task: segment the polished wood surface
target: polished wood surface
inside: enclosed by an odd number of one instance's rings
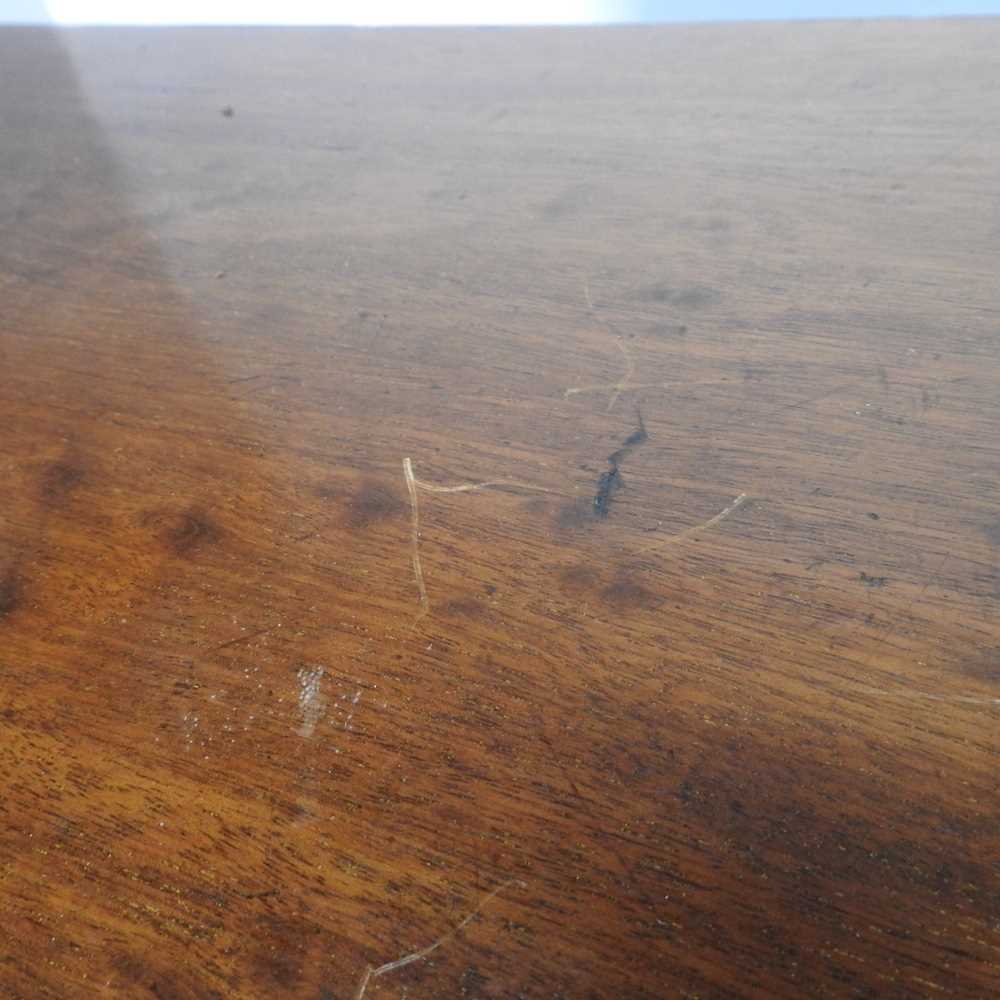
[[[0,993],[5,997],[992,997],[1000,992],[1000,836],[997,757],[1000,714],[1000,303],[996,284],[1000,231],[1000,22],[959,21],[517,31],[0,31]]]

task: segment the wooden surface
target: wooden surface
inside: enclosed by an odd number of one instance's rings
[[[0,995],[19,998],[994,997],[1000,990],[1000,836],[997,759],[1000,712],[1000,304],[996,287],[1000,229],[1000,21],[557,31],[0,31]]]

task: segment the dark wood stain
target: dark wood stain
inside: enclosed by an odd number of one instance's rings
[[[489,608],[478,596],[465,596],[451,599],[442,605],[442,614],[466,619],[479,620],[489,615]]]
[[[345,520],[348,527],[355,530],[367,529],[380,524],[385,521],[400,518],[408,513],[408,505],[398,492],[382,481],[366,478],[347,499],[346,515]]]
[[[565,567],[558,571],[557,575],[562,588],[569,593],[575,595],[593,591],[599,582],[600,578],[592,566],[584,564]]]
[[[651,325],[648,330],[649,335],[658,338],[670,340],[682,340],[688,335],[688,328],[685,324],[667,323],[658,323]]]
[[[975,652],[958,660],[958,667],[961,673],[974,680],[993,685],[1000,685],[1000,647],[994,647]]]
[[[990,544],[1000,548],[1000,519],[988,524],[982,529],[983,533]]]
[[[613,497],[624,484],[620,469],[620,465],[634,448],[648,441],[648,435],[640,411],[636,416],[638,427],[624,441],[621,447],[607,457],[609,469],[601,474],[598,481],[597,488],[592,504],[594,515],[602,519],[608,516]]]
[[[190,557],[205,547],[219,542],[223,534],[221,529],[209,515],[197,506],[182,510],[160,509],[148,512],[142,516],[142,524],[153,531],[171,554],[178,557]]]
[[[84,471],[76,465],[63,461],[55,461],[45,466],[39,478],[39,491],[42,502],[50,506],[55,506],[63,502],[80,484],[84,478]]]
[[[21,584],[19,576],[12,567],[0,574],[0,621],[16,610],[21,601]]]
[[[625,571],[617,576],[615,580],[600,591],[601,598],[619,612],[646,610],[658,608],[663,604],[665,599],[656,590],[652,589],[631,572]]]
[[[563,502],[557,509],[555,519],[555,527],[560,533],[576,531],[585,527],[592,521],[594,514],[593,501],[584,496]]]
[[[685,309],[698,309],[718,303],[722,298],[721,292],[715,289],[699,285],[676,288],[664,283],[656,283],[640,288],[638,295],[641,300],[657,303],[669,304]]]

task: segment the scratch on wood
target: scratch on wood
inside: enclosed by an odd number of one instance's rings
[[[241,643],[248,642],[254,639],[268,634],[281,627],[280,622],[278,624],[252,632],[246,635],[238,636],[212,647],[206,651],[206,655],[212,654],[222,649]]]
[[[639,550],[642,553],[661,548],[681,542],[694,535],[714,526],[726,518],[742,505],[747,498],[747,494],[742,493],[734,499],[735,500],[713,517],[698,525],[685,529],[678,533],[651,545]]]
[[[450,493],[468,492],[489,487],[506,487],[530,490],[530,491],[548,493],[555,492],[544,487],[512,480],[495,480],[476,483],[467,483],[449,487],[441,486],[414,479],[415,486],[429,492],[445,494]]]
[[[634,359],[623,338],[620,334],[615,341],[624,358],[624,373],[618,381],[610,383],[590,384],[564,389],[564,399],[578,394],[611,392],[606,412],[610,413],[623,393],[649,389],[665,389],[675,385],[683,387],[722,384],[732,381],[726,378],[679,382],[666,382],[632,383],[635,372],[635,364]]]
[[[515,879],[509,879],[484,896],[476,907],[460,922],[430,945],[378,967],[368,966],[355,993],[355,1000],[362,1000],[371,980],[423,959],[455,936],[476,917],[489,902],[508,886],[515,883],[524,888],[526,884]]]
[[[505,487],[543,493],[557,492],[544,487],[515,480],[500,479],[475,483],[466,483],[453,486],[441,486],[419,480],[415,477],[411,458],[407,457],[403,459],[403,467],[411,508],[411,558],[415,580],[418,588],[420,607],[415,622],[428,613],[430,606],[419,553],[419,541],[420,537],[418,491],[421,489],[431,493],[443,494],[469,492],[490,487]]]
[[[607,412],[610,413],[621,394],[626,390],[635,370],[634,360],[631,354],[626,347],[624,341],[619,337],[616,342],[624,357],[625,361],[625,372],[622,378],[615,386],[608,403]]]
[[[325,700],[322,695],[321,690],[322,681],[326,671],[322,666],[314,669],[303,667],[298,670],[298,677],[300,685],[299,705],[303,721],[297,731],[302,738],[310,738],[313,734],[318,723],[322,718],[325,706]]]
[[[986,698],[967,695],[941,695],[928,692],[901,689],[896,691],[865,685],[859,685],[857,689],[869,694],[891,697],[899,697],[918,700],[929,700],[943,702],[987,706],[1000,705],[1000,698]]]
[[[648,383],[629,383],[624,386],[622,382],[612,383],[590,384],[566,389],[563,394],[565,398],[584,393],[599,393],[618,390],[619,396],[622,391],[628,391],[632,392],[649,389],[669,389],[675,387],[685,388],[699,386],[730,384],[734,380],[731,378],[718,378],[701,380],[652,382]]]
[[[419,512],[416,480],[412,468],[412,460],[406,456],[403,460],[404,473],[411,506],[411,558],[414,575],[418,590],[420,607],[417,617],[418,619],[427,613],[429,609],[429,601],[422,570],[419,551]]]

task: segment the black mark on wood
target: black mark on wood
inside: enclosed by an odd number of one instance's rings
[[[364,480],[358,489],[347,501],[346,522],[351,529],[364,529],[383,521],[404,515],[407,511],[407,504],[391,489],[377,480]],[[321,492],[325,497],[331,494]]]
[[[10,569],[0,575],[0,621],[12,613],[21,604],[21,591],[20,582],[14,570]]]
[[[609,512],[612,496],[623,484],[620,469],[620,464],[633,448],[649,440],[640,412],[637,412],[638,428],[623,443],[622,447],[607,457],[610,469],[602,473],[598,481],[597,489],[593,502],[594,515],[600,518],[606,518]]]
[[[653,609],[663,604],[663,599],[655,592],[647,588],[634,577],[627,575],[623,572],[609,585],[601,590],[601,598],[619,612],[647,609]]]
[[[65,500],[84,478],[84,471],[73,464],[63,461],[55,461],[45,467],[40,478],[39,489],[42,502],[48,506],[56,506]]]
[[[191,508],[184,511],[174,511],[161,509],[148,512],[142,519],[143,524],[153,528],[163,545],[175,556],[188,557],[204,546],[219,541],[222,536],[222,531],[208,515],[199,509]]]

